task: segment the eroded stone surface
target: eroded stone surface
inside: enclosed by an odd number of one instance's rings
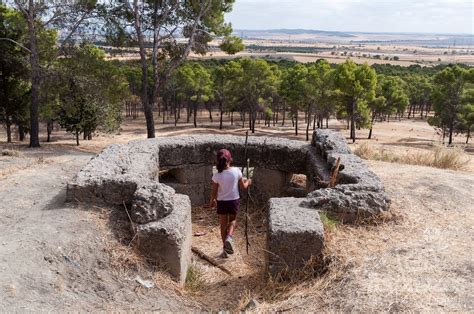
[[[291,272],[302,268],[308,262],[313,259],[321,258],[324,245],[324,232],[320,217],[318,212],[310,208],[301,207],[301,199],[295,198],[273,198],[269,200],[267,242],[266,262],[267,272],[274,276],[278,275],[280,272],[289,271]]]
[[[280,197],[284,195],[290,187],[290,182],[292,177],[291,173],[275,170],[256,167],[253,172],[253,178],[252,176],[253,184],[251,189],[252,197],[253,201],[259,204],[265,204],[272,197]]]
[[[162,219],[144,224],[137,225],[138,241],[138,248],[148,257],[155,260],[165,267],[178,282],[184,283],[191,258],[192,227],[191,218],[191,205],[189,199],[186,195],[176,194],[173,196],[174,210],[168,215]]]
[[[134,222],[142,224],[158,220],[168,215],[173,211],[175,190],[166,185],[158,183],[151,183],[140,187],[134,192],[130,213],[131,217]]]
[[[332,217],[337,218],[345,222],[353,222],[360,218],[366,218],[378,215],[383,212],[389,209],[391,202],[389,195],[385,191],[382,182],[367,166],[359,157],[351,153],[343,137],[338,133],[326,130],[316,130],[313,135],[312,144],[316,147],[319,154],[324,158],[326,158],[329,168],[334,167],[338,158],[341,158],[342,171],[340,171],[337,180],[338,185],[334,188],[318,189],[308,194],[306,198],[301,202],[305,206],[328,212]]]
[[[96,156],[79,172],[74,181],[68,184],[67,191],[67,201],[75,201],[110,204],[113,205],[120,205],[131,202],[137,186],[141,186],[144,181],[151,180],[157,180],[159,171],[158,147],[154,143],[143,141],[141,142],[132,142],[126,145],[122,144],[114,144],[109,146]]]

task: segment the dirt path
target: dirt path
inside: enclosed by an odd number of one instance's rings
[[[96,222],[95,216],[64,203],[66,184],[93,155],[72,151],[65,151],[63,155],[56,156],[28,162],[20,161],[28,166],[0,178],[0,312],[21,311],[91,311],[104,310],[177,311],[189,308],[169,292],[165,293],[157,289],[147,290],[141,287],[134,279],[138,273],[146,280],[147,272],[122,272],[118,269],[110,269],[110,257],[106,252],[106,235]]]

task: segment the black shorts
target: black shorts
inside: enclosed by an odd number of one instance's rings
[[[230,214],[231,215],[237,215],[237,213],[239,209],[240,203],[240,199],[235,199],[237,200],[223,201],[217,201],[217,214],[222,215]]]

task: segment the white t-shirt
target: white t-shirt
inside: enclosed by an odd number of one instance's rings
[[[226,201],[235,200],[240,198],[239,194],[238,183],[241,178],[242,178],[242,174],[241,170],[235,167],[230,167],[219,173],[215,173],[212,178],[213,182],[218,184],[218,188],[217,199],[219,201]]]

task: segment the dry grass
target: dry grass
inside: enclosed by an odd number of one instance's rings
[[[186,277],[185,287],[186,291],[192,294],[194,293],[198,293],[204,289],[206,281],[203,278],[203,273],[201,269],[195,265],[191,265],[188,269]]]
[[[362,262],[367,252],[376,253],[385,250],[384,239],[380,237],[380,233],[388,232],[392,225],[397,224],[403,220],[401,216],[392,214],[384,219],[360,225],[344,225],[338,224],[328,218],[323,218],[326,226],[332,226],[325,229],[325,242],[324,257],[322,261],[311,261],[301,270],[290,278],[283,280],[276,278],[261,283],[259,287],[245,296],[240,303],[243,307],[252,298],[262,302],[256,311],[261,312],[272,311],[283,312],[289,311],[297,312],[317,309],[322,312],[338,312],[347,310],[342,305],[348,301],[343,291],[347,291],[347,286],[351,280],[351,272],[355,269],[362,267]],[[357,310],[357,300],[351,300],[353,306]],[[364,308],[361,304],[359,308]]]
[[[2,152],[2,156],[19,157],[23,157],[23,155],[20,151],[11,149],[3,149]]]
[[[85,212],[89,219],[97,225],[103,234],[104,250],[110,258],[108,265],[112,271],[122,277],[127,274],[133,273],[144,274],[152,278],[156,288],[165,293],[173,292],[179,296],[183,296],[183,289],[171,278],[167,272],[158,265],[149,261],[145,256],[136,249],[134,239],[128,218],[117,209],[95,207],[93,211],[89,211]]]
[[[402,154],[397,154],[387,150],[383,147],[379,149],[374,147],[367,143],[363,143],[354,150],[355,154],[364,159],[375,160],[413,165],[426,166],[444,169],[458,170],[462,170],[466,169],[469,158],[463,150],[457,147],[449,148],[437,146],[431,151],[416,151],[412,152],[408,151]]]

